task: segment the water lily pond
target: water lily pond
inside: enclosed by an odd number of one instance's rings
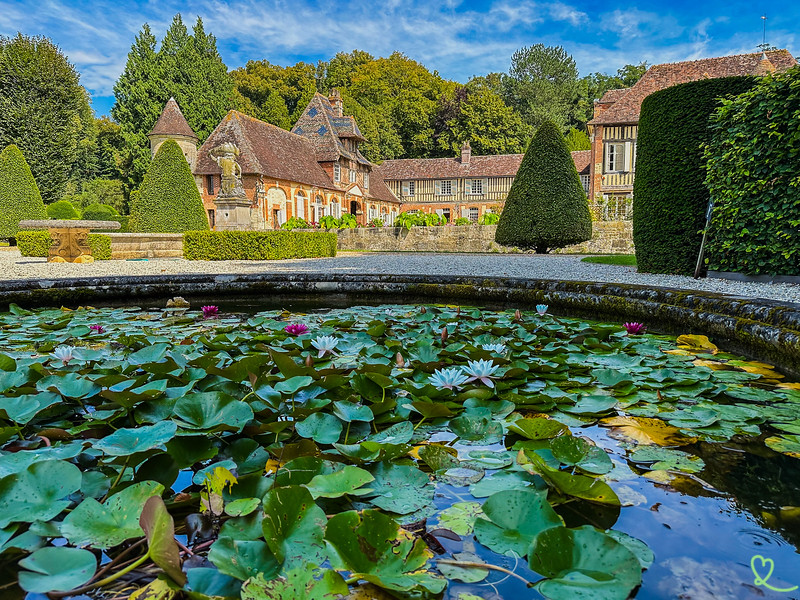
[[[117,308],[28,311],[15,306],[0,316],[0,598],[129,598],[133,600],[222,599],[442,598],[452,600],[519,598],[591,599],[799,597],[800,571],[800,389],[771,366],[728,354],[702,335],[656,336],[637,324],[601,323],[555,316],[542,305],[534,311],[490,310],[466,307],[385,305],[296,312],[273,310],[244,315],[212,306],[162,309]]]

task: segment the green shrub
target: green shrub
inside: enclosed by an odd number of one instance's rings
[[[708,267],[713,270],[733,271],[747,274],[796,275],[800,274],[800,237],[797,232],[800,221],[800,137],[798,133],[798,116],[800,112],[800,67],[794,67],[784,73],[765,78],[751,90],[732,100],[725,100],[711,117],[712,138],[706,150],[706,184],[715,203],[707,245]]]
[[[339,228],[348,228],[348,229],[357,227],[357,221],[355,216],[348,213],[344,213],[339,220]]]
[[[176,233],[209,229],[206,213],[189,166],[179,146],[172,140],[168,140],[161,145],[145,175],[136,200],[132,203],[131,210],[130,230],[137,232]]]
[[[27,162],[19,149],[13,144],[6,147],[0,154],[0,239],[14,239],[17,235],[19,222],[23,220],[38,219],[47,219],[47,213],[40,193]]]
[[[472,224],[472,222],[469,218],[463,217],[459,217],[457,218],[456,218],[453,224],[456,226],[468,226]]]
[[[67,220],[75,220],[80,218],[80,214],[72,204],[72,203],[67,200],[60,200],[46,206],[46,210],[48,217],[52,219]]]
[[[401,227],[410,228],[414,226],[441,226],[445,225],[447,221],[445,217],[432,213],[424,213],[416,211],[410,212],[402,212],[395,218],[394,227]]]
[[[533,248],[540,253],[589,240],[591,236],[591,219],[585,194],[572,157],[558,126],[548,121],[541,126],[531,141],[510,189],[504,208],[498,223],[495,240],[498,244],[526,248]]]
[[[124,185],[122,181],[111,179],[96,178],[83,184],[81,197],[83,201],[81,206],[87,206],[90,204],[99,204],[108,205],[116,210],[118,214],[124,212],[126,204],[125,202]]]
[[[591,142],[587,133],[572,127],[565,136],[565,140],[568,148],[571,152],[576,151],[591,150]]]
[[[375,218],[370,221],[369,226],[370,227],[383,227],[384,225],[384,221],[379,218]]]
[[[490,212],[486,212],[479,218],[478,223],[480,225],[493,225],[498,223],[500,219],[500,215],[496,213]]]
[[[183,240],[183,248],[184,258],[191,260],[268,260],[321,257],[331,257],[336,255],[337,235],[332,232],[309,232],[275,230],[271,231],[199,231],[185,232]]]
[[[308,222],[301,218],[297,217],[292,217],[282,224],[280,228],[284,230],[301,229],[310,229],[313,227]]]
[[[320,229],[336,229],[340,227],[341,221],[330,215],[322,217],[319,222]]]
[[[639,271],[693,275],[701,240],[709,194],[704,184],[705,175],[702,146],[710,140],[709,117],[720,104],[720,98],[741,93],[751,88],[756,80],[751,77],[730,77],[695,81],[667,88],[652,94],[643,101],[640,115],[637,148],[633,211],[633,235]]]
[[[20,231],[17,235],[17,242],[21,255],[27,257],[47,257],[49,253],[49,249],[51,245],[51,239],[48,231],[36,230],[30,231]],[[88,237],[88,242],[93,257],[97,260],[109,260],[111,257],[111,238],[105,235],[100,234],[90,233]]]
[[[86,220],[116,220],[116,217],[120,216],[118,211],[109,205],[105,204],[94,203],[87,206],[83,209],[82,218]]]

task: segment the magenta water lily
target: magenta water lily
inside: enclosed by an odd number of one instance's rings
[[[285,332],[291,335],[297,336],[308,332],[309,328],[305,324],[299,323],[292,323],[283,328]]]
[[[105,333],[105,329],[102,325],[98,324],[94,324],[89,326],[89,329],[93,332],[98,334],[102,334]]]
[[[627,322],[622,325],[625,329],[628,335],[640,335],[645,333],[647,328],[643,323],[635,322]]]
[[[214,305],[210,305],[206,306],[202,306],[201,309],[203,317],[206,319],[214,318],[218,316],[219,312],[219,307]]]

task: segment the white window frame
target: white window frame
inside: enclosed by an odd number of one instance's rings
[[[334,181],[336,182],[340,182],[341,180],[341,167],[338,162],[335,162],[333,167]]]
[[[356,170],[350,168],[349,173],[349,182],[352,183],[356,183],[357,179],[357,174]]]
[[[591,176],[587,174],[581,174],[580,177],[581,182],[585,193],[587,194],[589,193],[590,183],[590,178]]]
[[[616,173],[625,172],[627,164],[626,151],[628,144],[621,141],[605,142],[605,148],[604,173]]]
[[[469,195],[484,195],[485,192],[484,187],[484,183],[483,179],[470,179]]]
[[[295,216],[302,219],[305,219],[305,195],[300,191],[298,191],[295,198],[296,201]]]
[[[468,207],[469,215],[468,217],[471,222],[478,222],[479,218],[479,208],[475,207]]]
[[[369,180],[370,176],[368,172],[365,172],[363,176],[364,183],[364,187],[365,189],[369,189]]]
[[[416,181],[412,180],[407,182],[407,196],[412,197],[416,196],[415,195],[416,187]]]

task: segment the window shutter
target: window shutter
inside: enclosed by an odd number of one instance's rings
[[[451,180],[451,191],[452,195],[458,195],[458,179],[455,179]]]
[[[401,195],[404,196],[408,196],[409,194],[409,186],[408,182],[402,182],[402,188]]]
[[[279,211],[278,219],[279,223],[277,224],[282,225],[286,222],[286,211],[287,210],[283,209]]]
[[[629,172],[633,169],[631,167],[632,163],[632,146],[631,142],[625,142],[624,147],[624,171]]]
[[[436,209],[435,212],[438,216],[442,217],[444,213],[443,209]]]
[[[441,181],[437,180],[435,182],[435,195],[439,196],[442,195],[441,185]]]
[[[610,172],[610,162],[611,144],[606,143],[604,146],[604,161],[603,172],[606,173]]]
[[[469,218],[469,208],[462,208],[461,211],[461,217],[464,218]]]
[[[487,195],[488,193],[488,186],[489,180],[488,178],[484,178],[482,184],[482,191],[483,195]]]
[[[329,205],[327,205],[323,207],[323,216],[329,216],[330,214],[330,209]]]
[[[464,180],[465,190],[465,194],[468,195],[472,195],[472,180],[470,179],[466,179]]]

